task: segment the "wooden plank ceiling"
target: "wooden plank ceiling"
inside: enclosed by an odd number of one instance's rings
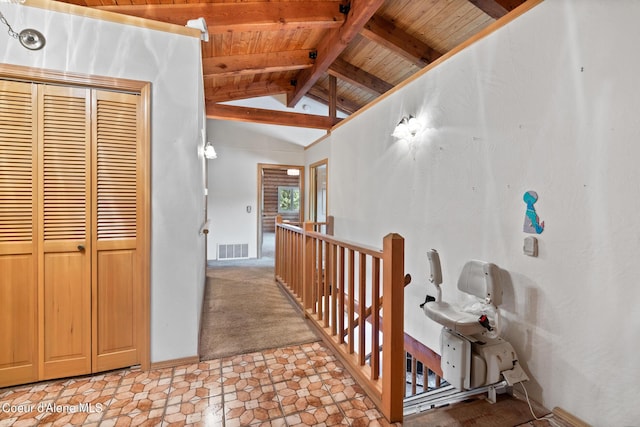
[[[374,100],[462,42],[470,38],[527,0],[205,0],[61,0],[69,3],[186,26],[188,20],[203,17],[207,23],[210,41],[202,43],[203,69],[207,116],[211,118],[328,129],[337,122],[336,109],[350,115]],[[222,105],[221,102],[285,93],[288,106],[294,107],[305,95],[329,106],[328,117]]]

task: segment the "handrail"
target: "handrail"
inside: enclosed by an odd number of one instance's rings
[[[318,229],[318,223],[305,223],[302,228],[283,223],[281,218],[276,218],[276,238],[275,271],[276,280],[289,292],[337,355],[346,365],[378,407],[389,422],[402,421],[406,361],[404,349],[404,239],[396,234],[388,234],[383,241],[383,249],[379,250],[339,239],[313,230]]]
[[[306,235],[311,237],[316,238],[328,243],[336,245],[340,245],[342,247],[363,253],[367,255],[381,259],[383,255],[383,251],[373,247],[364,245],[349,241],[335,238],[329,235],[322,233],[311,231],[305,231]]]

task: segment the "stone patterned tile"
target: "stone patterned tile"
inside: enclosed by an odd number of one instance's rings
[[[27,406],[34,403],[36,405],[44,401],[51,401],[58,397],[65,387],[63,382],[58,381],[13,388],[0,393],[0,404],[4,404],[7,403],[12,406]],[[0,418],[2,415],[0,412]]]
[[[0,426],[12,425],[20,420],[23,425],[26,420],[33,419],[37,423],[42,416],[41,412],[37,406],[41,403],[52,403],[54,400],[50,400],[36,403],[32,402],[27,399],[22,399],[25,395],[21,393],[16,398],[16,400],[0,400],[0,421]]]
[[[272,385],[249,388],[224,395],[225,409],[225,425],[246,425],[265,422],[269,420],[283,417],[283,413],[276,393]]]
[[[265,356],[269,372],[271,379],[274,383],[291,380],[295,381],[307,376],[315,375],[316,372],[306,353],[301,348],[297,347],[282,349],[276,349],[274,352],[270,353],[270,357]]]
[[[123,414],[115,418],[104,420],[100,423],[100,427],[123,427],[136,426],[145,427],[158,426],[162,425],[162,421],[164,408],[161,410],[155,410],[148,412],[140,412],[129,414]]]
[[[163,420],[163,425],[202,425],[213,426],[222,425],[224,417],[222,400],[222,396],[215,396],[181,403],[180,404],[167,406]]]
[[[222,376],[221,380],[224,393],[231,392],[248,388],[255,388],[264,385],[272,384],[268,371],[266,363],[263,359],[257,361],[240,361],[239,363],[231,365],[226,365],[223,362],[222,371]]]
[[[20,427],[34,426],[38,424],[38,420],[33,418],[28,418],[30,419],[18,420],[14,420],[5,424],[2,422],[0,422],[0,426],[10,426],[15,427],[13,426]]]
[[[173,368],[169,368],[146,371],[142,371],[142,370],[138,368],[134,368],[124,372],[122,380],[120,385],[124,386],[129,385],[136,383],[142,383],[146,384],[150,382],[155,380],[159,381],[163,379],[171,379],[173,375]]]
[[[222,367],[237,366],[242,366],[251,363],[255,363],[264,361],[264,355],[258,351],[257,353],[251,353],[247,354],[228,357],[222,360]]]
[[[318,343],[314,343],[309,346],[304,348],[312,366],[319,372],[325,372],[334,367],[337,359],[335,357],[327,348],[320,345],[314,345]]]
[[[90,377],[82,377],[69,379],[60,385],[64,388],[59,395],[63,396],[72,396],[78,394],[88,393],[116,388],[122,380],[123,372],[121,371],[117,371],[104,374],[100,374]]]
[[[275,384],[275,389],[285,414],[288,415],[298,412],[306,411],[310,409],[332,404],[333,401],[329,393],[325,388],[319,376],[316,375],[303,378],[298,381],[288,381]]]
[[[159,385],[155,385],[155,387],[145,390],[146,385],[142,383],[138,384],[121,385],[116,390],[112,397],[111,401],[106,405],[104,419],[108,418],[117,417],[124,414],[132,414],[140,412],[148,412],[157,409],[163,409],[166,404],[170,382],[170,377],[167,383]]]
[[[286,420],[283,418],[278,418],[280,419],[275,419],[266,421],[262,423],[256,423],[255,426],[260,427],[286,427],[287,425]]]
[[[209,363],[199,363],[175,368],[168,399],[167,405],[173,405],[197,399],[207,398],[213,396],[222,394],[222,385],[219,365],[211,369],[212,365]]]
[[[371,399],[367,397],[360,399],[354,399],[337,403],[345,414],[349,424],[356,426],[381,425],[389,425],[375,406]]]
[[[326,346],[317,342],[174,367],[166,369],[142,371],[138,368],[109,372],[93,376],[46,382],[0,390],[0,402],[23,406],[25,410],[18,412],[0,411],[0,427],[81,425],[86,426],[225,426],[262,426],[269,427],[314,425],[319,426],[350,425],[359,426],[389,426],[359,385]],[[54,409],[45,411],[27,407],[37,403],[50,404]]]
[[[314,366],[319,375],[323,373],[328,373],[334,378],[338,378],[340,379],[351,376],[344,366],[340,361],[336,360],[330,360],[318,366]]]
[[[287,416],[286,421],[290,427],[315,426],[325,426],[350,425],[344,415],[336,405],[329,405],[327,406],[315,408],[308,411],[302,412]]]
[[[87,423],[94,423],[100,421],[112,400],[114,389],[109,389],[105,390],[91,390],[84,393],[71,396],[61,396],[53,402],[43,403],[38,406],[40,425],[50,424],[55,426],[60,425],[81,425]]]
[[[335,402],[339,402],[352,399],[363,399],[366,395],[365,391],[359,386],[351,375],[346,375],[342,378],[336,378],[330,373],[326,372],[319,375]]]

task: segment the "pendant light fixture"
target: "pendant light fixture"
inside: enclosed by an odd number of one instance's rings
[[[37,30],[28,28],[23,30],[18,33],[12,28],[6,19],[4,15],[0,11],[0,21],[6,25],[8,29],[8,34],[12,37],[18,40],[23,47],[30,50],[39,50],[43,48],[46,44],[46,40],[43,34]]]

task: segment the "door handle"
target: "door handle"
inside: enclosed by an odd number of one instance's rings
[[[83,251],[81,252],[85,251],[85,246],[83,245],[78,245],[77,247],[78,251]]]

